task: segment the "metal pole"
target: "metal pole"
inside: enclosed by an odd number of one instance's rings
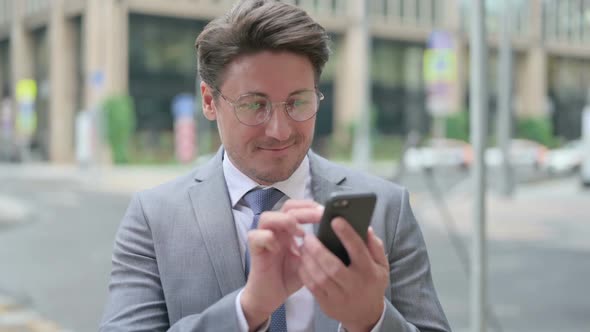
[[[352,1],[348,4],[354,6],[349,13],[355,18],[358,26],[354,28],[359,35],[359,39],[358,60],[357,69],[359,73],[359,78],[362,83],[358,93],[359,108],[354,136],[353,151],[353,162],[356,168],[363,170],[368,171],[371,158],[371,147],[370,130],[372,114],[371,109],[371,94],[370,85],[371,87],[369,60],[371,56],[371,36],[369,30],[368,9],[369,1],[364,0]]]
[[[471,298],[471,323],[473,332],[486,332],[486,324],[485,305],[487,301],[486,294],[486,264],[485,209],[485,175],[484,152],[486,136],[487,101],[488,95],[485,68],[487,68],[487,45],[485,27],[485,15],[484,0],[473,0],[471,10],[471,34],[470,39],[471,49],[470,54],[471,58],[470,69],[470,107],[471,139],[474,150],[474,164],[472,170],[474,197],[473,219],[474,224],[473,233],[473,252],[471,268],[470,292]]]
[[[510,143],[512,131],[512,113],[511,109],[512,99],[512,58],[513,56],[511,48],[511,24],[512,18],[509,0],[503,0],[504,11],[503,22],[501,30],[501,37],[499,53],[498,85],[497,136],[497,143],[501,150],[502,158],[502,162],[500,166],[500,173],[501,177],[500,186],[500,193],[504,196],[511,196],[514,190],[514,184],[513,171],[510,162]]]
[[[442,115],[435,115],[433,118],[433,137],[438,138],[445,138],[446,136],[446,116]]]

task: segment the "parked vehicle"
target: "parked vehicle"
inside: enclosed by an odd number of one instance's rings
[[[581,164],[584,156],[583,143],[579,140],[569,142],[562,147],[561,148],[549,150],[545,159],[543,166],[548,172],[555,174],[561,174],[573,172],[579,170]]]
[[[404,164],[406,168],[410,170],[429,169],[442,167],[453,168],[467,168],[471,165],[473,157],[473,152],[470,144],[461,140],[442,138],[430,139],[424,146],[408,149],[404,157]]]
[[[544,163],[548,150],[546,146],[534,141],[523,139],[511,139],[509,154],[511,165],[515,167],[540,168]],[[494,147],[492,148],[488,148],[485,152],[485,162],[488,167],[499,167],[503,161],[503,156],[499,147]]]

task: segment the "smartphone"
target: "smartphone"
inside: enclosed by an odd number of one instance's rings
[[[337,192],[331,194],[326,203],[324,212],[319,227],[317,235],[318,239],[335,255],[340,258],[343,263],[348,266],[350,263],[350,259],[346,250],[334,232],[331,226],[331,221],[337,217],[341,217],[348,221],[348,222],[366,243],[367,237],[367,233],[371,220],[376,202],[376,196],[374,193],[366,192],[361,193],[357,192]]]

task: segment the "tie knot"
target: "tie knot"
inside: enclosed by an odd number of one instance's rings
[[[260,214],[265,211],[271,210],[274,206],[284,195],[281,191],[275,188],[264,189],[260,188],[256,188],[245,194],[243,198],[255,215]]]

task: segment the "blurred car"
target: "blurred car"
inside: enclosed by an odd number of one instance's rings
[[[522,167],[539,168],[543,165],[549,149],[545,146],[537,142],[524,139],[512,139],[510,143],[510,149],[509,153],[511,166],[518,167]],[[503,156],[499,147],[487,148],[485,154],[485,162],[488,167],[499,167],[503,161]]]
[[[556,174],[561,174],[576,171],[580,168],[584,154],[582,141],[577,140],[566,143],[562,148],[549,150],[544,161],[543,168],[547,170],[548,172]]]
[[[412,170],[429,169],[442,167],[445,168],[467,168],[472,164],[473,154],[471,145],[466,142],[460,140],[443,138],[430,139],[424,146],[414,148],[410,148],[405,152],[404,159],[404,165],[407,169]]]

